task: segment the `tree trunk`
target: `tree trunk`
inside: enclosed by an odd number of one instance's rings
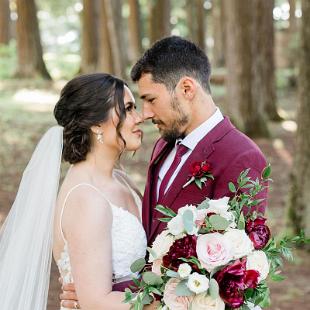
[[[88,73],[97,71],[98,55],[98,18],[97,14],[98,10],[98,4],[96,0],[83,0],[82,23],[82,38],[81,61],[81,73]]]
[[[133,63],[134,62],[141,56],[142,50],[142,37],[140,25],[140,9],[138,0],[128,0],[130,10],[130,14],[128,20],[129,31],[129,35],[131,51],[131,55],[130,59]]]
[[[98,70],[102,71],[107,73],[114,74],[113,57],[110,36],[109,38],[108,21],[107,14],[105,6],[104,1],[100,1],[99,16],[99,38],[98,61]]]
[[[304,230],[306,235],[309,236],[310,232],[310,176],[310,141],[309,137],[310,127],[310,60],[309,56],[310,52],[310,2],[307,0],[302,0],[302,14],[301,37],[300,63],[299,84],[299,93],[300,103],[298,108],[297,125],[298,123],[297,136],[297,143],[292,174],[291,187],[289,198],[289,216],[290,224],[296,234],[302,229]]]
[[[150,9],[150,27],[149,31],[150,35],[150,44],[151,44],[160,39],[163,37],[171,35],[170,34],[170,15],[171,7],[170,0],[152,0],[150,3],[151,8]]]
[[[227,107],[237,125],[241,127],[246,134],[252,137],[265,137],[269,135],[268,129],[262,113],[262,107],[255,97],[256,93],[255,87],[260,83],[262,77],[253,77],[257,75],[257,63],[254,59],[252,43],[253,41],[253,31],[254,23],[252,14],[254,6],[253,0],[246,1],[240,0],[231,0],[226,3],[227,29],[227,39],[226,56],[228,72],[227,73],[227,88],[228,92]]]
[[[213,26],[213,36],[214,40],[213,57],[213,61],[216,67],[223,67],[225,64],[225,53],[224,55],[225,47],[225,39],[226,41],[225,35],[226,31],[225,30],[225,8],[224,10],[225,1],[223,0],[215,0],[214,3],[212,10]]]
[[[17,25],[17,39],[18,61],[18,68],[16,74],[17,77],[26,78],[31,78],[39,76],[47,79],[51,79],[51,78],[46,68],[43,58],[42,45],[41,45],[38,21],[36,13],[36,8],[34,0],[30,0],[26,1],[22,0],[17,0],[17,12],[18,16]]]
[[[119,22],[115,18],[113,5],[112,0],[103,0],[104,5],[107,19],[107,25],[111,50],[113,57],[113,68],[114,74],[121,78],[125,77],[124,71],[125,69],[122,63],[123,57],[122,59],[122,55],[120,43],[120,39],[118,36],[118,32],[116,28],[116,23]]]
[[[289,29],[290,33],[295,33],[297,30],[297,20],[295,15],[296,7],[296,0],[289,0],[290,11],[289,24]]]
[[[252,88],[254,92],[253,100],[264,109],[260,112],[265,114],[269,120],[278,121],[282,120],[278,113],[276,103],[275,74],[274,47],[274,31],[273,16],[274,0],[263,1],[259,0],[254,0],[253,21],[254,22],[253,35],[254,40],[252,40],[253,44],[252,48],[254,57],[253,60],[257,65],[252,67],[256,70],[253,73],[254,84]]]
[[[0,0],[0,45],[2,44],[6,45],[9,43],[10,37],[10,15],[9,0]]]
[[[206,25],[206,17],[205,19],[206,12],[204,8],[204,1],[202,0],[187,0],[186,3],[187,25],[189,30],[188,39],[196,43],[201,49],[205,50]]]

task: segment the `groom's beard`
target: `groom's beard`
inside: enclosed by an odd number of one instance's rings
[[[177,139],[181,138],[183,139],[185,135],[184,132],[184,128],[189,122],[189,117],[185,113],[181,107],[178,101],[175,97],[173,97],[171,103],[171,105],[173,109],[176,113],[177,114],[176,118],[171,121],[171,124],[169,124],[169,128],[163,129],[160,133],[163,139],[169,143],[174,143]]]

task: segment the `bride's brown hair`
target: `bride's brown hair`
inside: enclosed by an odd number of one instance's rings
[[[124,87],[126,84],[121,80],[111,75],[102,73],[97,73],[79,76],[69,81],[62,90],[60,98],[54,109],[54,115],[59,125],[64,127],[63,136],[64,140],[63,151],[63,160],[73,164],[85,160],[87,154],[90,150],[91,146],[91,127],[99,124],[108,120],[111,115],[112,108],[115,108],[119,121],[116,127],[117,134],[126,147],[126,143],[120,132],[123,122],[126,117],[126,112],[124,102]]]

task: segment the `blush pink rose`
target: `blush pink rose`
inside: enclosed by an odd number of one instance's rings
[[[161,276],[161,271],[162,259],[156,259],[152,264],[152,272],[153,272],[158,275]]]
[[[226,264],[233,259],[233,251],[229,242],[227,238],[223,235],[217,232],[203,235],[199,235],[197,242],[197,247],[196,249],[198,258],[204,268],[211,272],[215,268]]]
[[[163,298],[163,300],[166,305],[169,309],[178,310],[188,310],[191,302],[192,302],[193,298],[193,296],[177,296],[175,292],[177,285],[181,281],[175,278],[171,278],[167,283],[165,287]]]

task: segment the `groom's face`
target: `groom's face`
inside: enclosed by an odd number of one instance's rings
[[[152,121],[157,127],[161,135],[166,141],[171,142],[178,138],[183,136],[190,119],[190,112],[187,106],[182,102],[182,98],[178,97],[177,93],[169,91],[163,83],[155,83],[152,79],[152,74],[143,74],[138,83],[138,89],[140,97],[143,101],[142,105],[143,117],[144,120],[151,119]]]

